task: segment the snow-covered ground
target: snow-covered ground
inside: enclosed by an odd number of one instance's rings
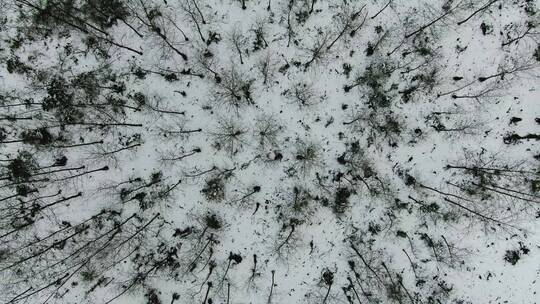
[[[540,249],[540,148],[539,15],[537,1],[478,0],[351,0],[215,1],[193,0],[82,0],[70,1],[2,0],[0,24],[0,303],[161,303],[539,303]]]

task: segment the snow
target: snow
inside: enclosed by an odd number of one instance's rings
[[[214,303],[349,303],[343,290],[354,277],[349,262],[353,260],[360,271],[361,283],[375,294],[371,297],[350,295],[353,303],[392,303],[388,285],[380,286],[350,244],[354,244],[386,282],[403,281],[398,289],[403,303],[427,303],[443,281],[452,289],[433,297],[442,303],[538,303],[539,250],[538,193],[530,189],[531,180],[539,180],[538,143],[533,139],[505,145],[502,138],[510,134],[540,133],[536,118],[540,117],[538,60],[532,57],[538,45],[538,35],[534,33],[509,46],[500,45],[510,37],[516,37],[526,22],[538,22],[538,13],[530,15],[522,8],[528,1],[500,1],[460,26],[456,24],[485,4],[478,1],[393,1],[375,18],[371,18],[386,5],[387,1],[317,1],[304,24],[291,17],[294,34],[289,45],[287,28],[288,3],[297,11],[312,1],[270,1],[246,1],[246,10],[241,9],[241,1],[123,1],[144,19],[143,6],[159,8],[162,13],[155,21],[175,47],[188,55],[187,62],[133,15],[129,20],[145,38],[141,38],[121,21],[107,31],[113,41],[143,52],[143,56],[101,41],[101,46],[109,56],[103,58],[84,44],[87,34],[59,25],[46,37],[31,28],[31,18],[18,15],[17,10],[34,11],[22,1],[9,1],[1,15],[8,19],[0,31],[0,96],[14,95],[40,102],[48,95],[47,86],[52,77],[62,77],[70,82],[83,72],[96,71],[97,78],[115,74],[115,80],[99,79],[99,102],[108,102],[107,95],[122,99],[137,110],[125,108],[125,117],[104,108],[89,112],[88,120],[143,124],[139,127],[122,126],[101,128],[77,125],[51,129],[73,144],[103,140],[103,144],[63,149],[20,143],[0,143],[1,159],[14,159],[20,150],[29,150],[41,167],[61,154],[69,157],[68,167],[86,166],[77,173],[109,166],[108,171],[99,171],[63,182],[34,184],[40,191],[23,200],[54,194],[61,188],[64,198],[80,191],[83,196],[43,211],[38,222],[6,239],[0,250],[8,252],[59,229],[63,220],[75,225],[108,208],[120,213],[117,223],[136,213],[112,244],[120,245],[136,232],[134,243],[91,260],[85,268],[102,270],[93,281],[83,281],[79,272],[57,289],[52,288],[20,302],[37,303],[104,303],[122,293],[115,303],[151,303],[145,293],[154,288],[163,303],[170,303],[174,292],[181,296],[175,303],[204,303],[208,281],[213,283],[209,296]],[[52,270],[47,267],[105,231],[92,227],[90,234],[66,245],[66,249],[52,251],[21,265],[21,274],[12,269],[0,270],[0,301],[7,303],[30,286],[35,290],[74,268],[68,268],[100,249],[89,246]],[[463,171],[447,169],[446,165],[475,166],[482,162],[487,166],[516,168],[534,173],[509,178],[503,186],[529,194],[530,202],[495,193],[471,194],[454,187],[474,180]],[[33,116],[33,120],[0,121],[0,127],[9,131],[7,139],[18,139],[22,130],[59,124],[55,115],[39,106],[3,107],[1,116]],[[372,65],[378,73],[383,62],[393,71],[381,83],[381,89],[390,100],[390,107],[369,105],[370,87],[364,83],[344,92]],[[342,29],[339,13],[360,11],[359,17],[351,22],[360,27],[353,37],[348,29],[322,57],[306,67],[312,56],[310,50],[326,32],[332,42]],[[225,78],[233,70],[250,85],[253,103],[235,107],[223,99]],[[177,267],[159,266],[140,284],[126,290],[132,277],[145,271],[165,256],[163,248],[176,249]],[[182,6],[197,3],[206,20],[199,24],[206,39],[211,31],[219,33],[221,41],[208,45],[200,39],[196,26]],[[257,126],[263,116],[281,126],[273,144],[259,146]],[[201,191],[212,177],[223,179],[224,199],[211,200]],[[332,212],[336,191],[343,186],[350,190],[349,206],[344,213]],[[239,130],[233,146],[217,147],[225,123]],[[445,2],[456,10],[409,40],[403,37],[440,16]],[[356,141],[359,145],[358,162],[354,168],[337,161]],[[6,61],[14,56],[33,68],[29,73],[8,73]],[[255,22],[264,23],[266,48],[253,51]],[[290,92],[306,83],[314,104],[301,105]],[[235,28],[246,36],[242,46],[243,65],[229,37]],[[512,265],[504,260],[506,250],[520,249],[520,244],[531,250]],[[272,76],[265,85],[257,64],[269,55],[272,64]],[[198,60],[206,49],[213,54],[211,69],[222,76],[221,84]],[[445,201],[445,197],[509,225],[498,225]],[[0,260],[0,269],[35,252],[28,248]],[[303,166],[297,154],[311,144],[314,148],[314,161]],[[370,57],[365,53],[368,42],[378,42],[377,25],[387,34]],[[387,134],[376,128],[395,117],[401,131]],[[295,187],[309,197],[307,206],[295,210]],[[442,214],[422,212],[415,200],[427,205],[437,203]],[[206,228],[205,217],[214,213],[222,225],[219,229]],[[448,129],[472,126],[459,132],[435,130],[434,116]],[[401,92],[416,84],[422,85],[406,103]],[[334,274],[330,292],[321,278],[327,269]],[[6,183],[0,185],[0,199],[16,193]],[[127,87],[121,94],[102,88],[121,82]],[[424,234],[441,243],[440,252],[428,247]],[[193,227],[193,233],[185,237],[173,237],[175,230]],[[432,87],[417,80],[435,70]],[[484,81],[477,79],[518,68],[516,72]],[[146,95],[147,105],[138,105],[133,98],[137,92]],[[488,89],[480,98],[452,98],[450,94],[473,95]],[[483,36],[480,25],[483,21],[493,27],[492,33]],[[4,209],[0,235],[10,230]],[[253,255],[257,255],[257,274],[251,282]],[[22,34],[22,46],[12,50],[11,42]],[[160,73],[177,75],[178,81],[167,81]],[[108,282],[88,293],[100,277]],[[152,185],[152,173],[161,172],[160,182]],[[134,75],[138,67],[148,72],[142,79]],[[69,87],[84,102],[82,88]],[[231,262],[230,253],[241,255],[241,263]],[[344,63],[353,66],[348,78],[343,71]],[[71,173],[52,173],[51,178],[69,177]],[[509,124],[511,116],[523,118],[518,124]],[[137,254],[113,264],[136,248]],[[122,198],[121,189],[138,189]],[[146,196],[141,202],[131,195],[144,192]],[[421,47],[429,48],[429,55],[421,56]],[[208,277],[211,260],[215,261],[215,269]],[[2,161],[1,177],[9,174]],[[416,275],[405,252],[414,260]],[[188,70],[205,78],[180,73]],[[134,143],[141,145],[113,153]],[[0,105],[17,103],[6,98]],[[41,206],[53,200],[39,199]],[[427,281],[418,285],[417,275]],[[272,160],[279,151],[282,160]],[[272,270],[276,284],[271,288]],[[187,42],[174,23],[186,34]],[[158,196],[167,188],[167,197]],[[407,175],[415,180],[407,185]]]

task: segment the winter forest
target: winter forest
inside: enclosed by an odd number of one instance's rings
[[[538,0],[0,0],[0,303],[11,304],[93,304],[435,304],[540,303],[540,6]]]

